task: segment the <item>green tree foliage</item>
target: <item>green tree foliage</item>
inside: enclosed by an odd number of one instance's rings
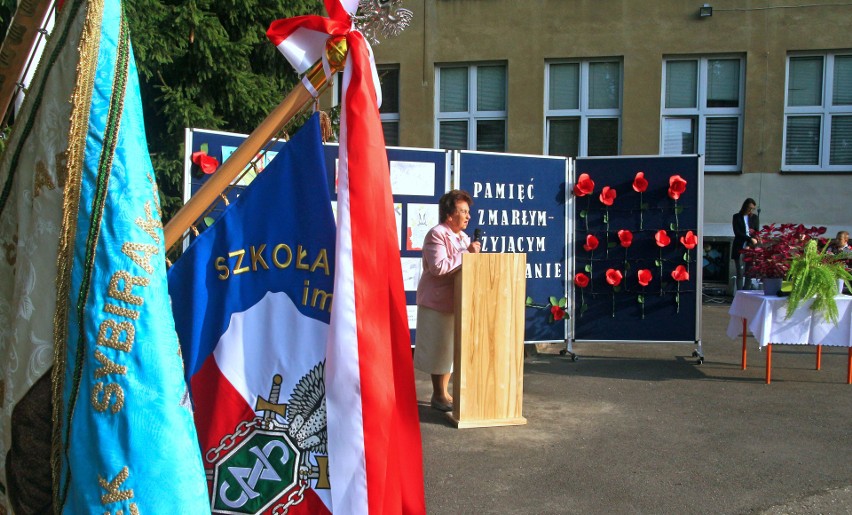
[[[298,77],[286,60],[266,38],[265,33],[272,20],[307,14],[322,14],[324,10],[321,0],[138,0],[124,0],[140,79],[148,142],[161,193],[164,220],[170,218],[182,203],[184,129],[190,127],[250,133],[297,83]]]

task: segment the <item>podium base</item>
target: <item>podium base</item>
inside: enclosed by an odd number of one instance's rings
[[[500,419],[476,420],[459,420],[451,413],[447,413],[446,416],[455,427],[459,429],[483,427],[493,427],[519,425],[523,425],[527,424],[527,419],[524,417],[519,417]]]

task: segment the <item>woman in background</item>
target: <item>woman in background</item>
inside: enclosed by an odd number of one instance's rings
[[[439,219],[441,223],[430,230],[426,235],[423,246],[423,268],[417,291],[416,301],[417,307],[416,345],[414,355],[414,367],[431,375],[433,390],[430,403],[432,408],[446,412],[451,411],[453,400],[447,389],[453,365],[454,337],[454,274],[461,266],[462,254],[480,252],[480,242],[472,242],[463,231],[468,226],[472,201],[470,195],[462,190],[451,190],[439,199]]]

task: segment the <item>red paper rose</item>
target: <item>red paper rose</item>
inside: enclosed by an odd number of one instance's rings
[[[219,163],[217,159],[207,155],[207,152],[201,151],[192,153],[191,160],[194,164],[198,165],[204,174],[213,174],[219,166]]]
[[[597,238],[593,235],[589,234],[586,239],[586,242],[583,247],[586,251],[590,252],[595,250],[598,246],[599,242]]]
[[[680,196],[685,192],[687,182],[679,175],[675,175],[670,177],[669,182],[670,182],[670,186],[668,190],[668,196],[674,200],[678,200]]]
[[[558,306],[551,306],[551,313],[553,317],[554,321],[559,321],[563,319],[565,315],[565,311],[562,307]]]
[[[648,286],[653,277],[651,271],[647,269],[642,269],[637,272],[637,277],[638,283],[642,286]]]
[[[578,176],[578,180],[574,187],[573,191],[575,196],[580,197],[588,195],[592,193],[594,189],[594,183],[586,172]]]
[[[589,277],[583,273],[577,273],[574,278],[574,284],[580,288],[586,288],[590,281]]]
[[[680,237],[680,241],[684,247],[690,250],[694,248],[697,244],[697,237],[692,231],[688,231],[684,236]]]
[[[655,235],[655,239],[656,243],[659,247],[665,247],[669,245],[671,241],[670,238],[664,229],[660,229]]]
[[[619,230],[617,234],[620,241],[621,246],[626,248],[631,246],[633,238],[632,232],[628,230]]]
[[[671,273],[672,278],[676,281],[680,282],[689,280],[689,273],[686,268],[682,265],[678,265]]]
[[[616,190],[606,185],[599,196],[600,202],[607,206],[612,206],[614,201],[616,197]]]
[[[644,177],[644,172],[640,171],[636,173],[633,183],[633,188],[635,192],[641,193],[647,190],[648,185],[648,181]]]
[[[619,285],[623,277],[622,272],[616,269],[609,268],[606,273],[606,282],[614,287]]]

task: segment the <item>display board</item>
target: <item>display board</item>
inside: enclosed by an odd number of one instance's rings
[[[450,187],[448,153],[441,150],[389,147],[387,149],[396,222],[401,258],[411,339],[413,344],[416,328],[416,290],[421,271],[421,247],[426,234],[430,228],[438,224],[438,200]],[[184,201],[188,200],[210,177],[191,164],[191,153],[203,150],[222,164],[248,136],[240,134],[188,128],[186,136],[186,150],[184,189]],[[234,200],[258,173],[262,173],[264,168],[287,143],[282,141],[274,141],[268,145],[266,151],[259,154],[243,179],[234,185],[225,196],[230,200]],[[324,144],[332,207],[336,217],[338,144]],[[213,223],[227,206],[223,199],[213,205],[211,210],[196,226],[200,232]]]
[[[450,187],[448,152],[442,150],[388,147],[387,150],[395,215],[402,267],[412,345],[416,342],[416,291],[422,269],[422,245],[427,232],[439,222],[438,200]],[[338,144],[325,144],[326,166],[329,176],[329,183],[332,188],[331,195],[333,207],[336,216],[337,186],[337,160],[339,148]]]
[[[702,227],[703,197],[703,160],[698,156],[667,156],[663,157],[632,157],[580,158],[576,160],[573,192],[575,234],[573,316],[573,339],[590,341],[699,342],[701,286],[702,282],[702,236],[697,229]]]
[[[463,151],[456,153],[456,183],[458,187],[469,192],[473,198],[468,234],[473,235],[476,228],[483,231],[482,252],[526,252],[526,288],[529,306],[526,310],[524,341],[528,343],[565,341],[567,337],[567,318],[562,318],[558,310],[552,310],[552,301],[565,306],[567,295],[568,218],[565,186],[570,162],[562,157],[518,155]]]

